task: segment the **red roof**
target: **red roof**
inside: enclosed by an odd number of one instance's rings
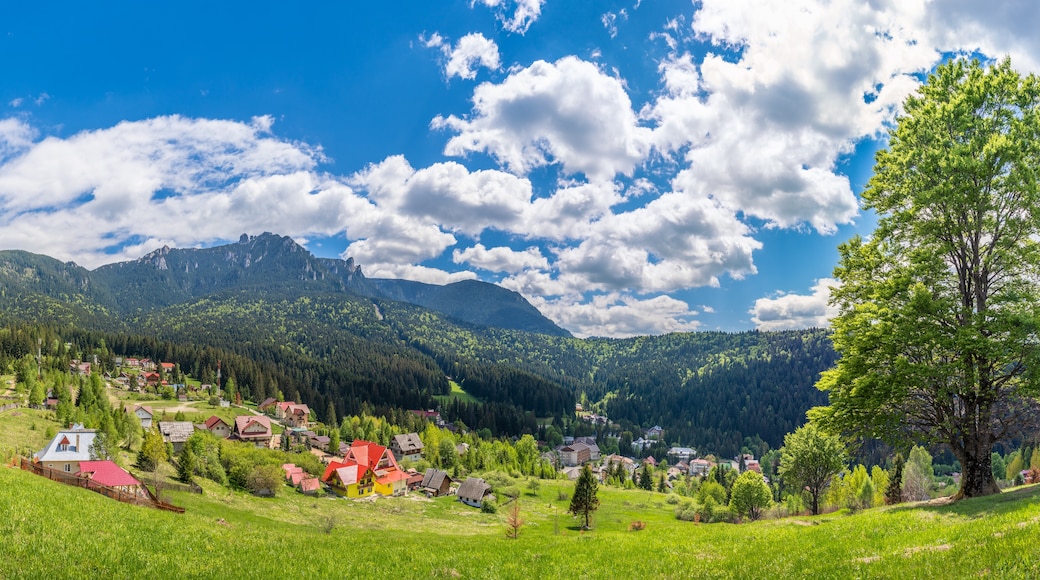
[[[309,475],[304,473],[302,471],[298,472],[290,474],[290,480],[294,486],[298,485],[302,480],[309,477]]]
[[[270,437],[271,433],[270,421],[266,416],[246,415],[242,415],[235,418],[235,431],[241,439],[249,440],[247,439],[257,438]],[[253,423],[260,424],[266,428],[266,433],[245,433],[245,430]]]
[[[360,464],[365,465],[374,470],[381,468],[392,467],[400,469],[392,453],[388,453],[387,448],[375,443],[362,440],[355,440],[351,445],[347,455],[346,459],[355,461]],[[383,466],[379,466],[380,459],[385,456],[389,462]]]
[[[302,480],[299,485],[301,491],[306,492],[316,491],[320,489],[320,483],[318,478],[311,477]]]
[[[175,368],[175,364],[171,363],[163,362],[164,363],[160,363],[163,369],[166,370],[171,370],[171,371]]]
[[[84,461],[80,462],[80,470],[77,475],[87,477],[100,484],[113,487],[139,485],[141,484],[128,473],[113,462],[109,460],[102,461]]]
[[[226,426],[229,426],[228,423],[221,418],[213,414],[205,423],[206,429],[212,430],[218,423],[222,423]]]
[[[70,443],[69,438],[68,440],[67,436],[63,436],[62,440],[58,443],[61,445],[69,445]]]

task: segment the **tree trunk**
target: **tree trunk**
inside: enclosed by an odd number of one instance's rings
[[[993,476],[991,460],[992,444],[977,437],[973,440],[965,441],[963,449],[958,449],[954,445],[954,453],[960,462],[962,470],[960,488],[954,499],[958,500],[965,498],[978,497],[1000,493],[1000,490]]]

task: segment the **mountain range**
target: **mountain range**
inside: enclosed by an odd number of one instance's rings
[[[82,352],[104,343],[103,355],[147,355],[175,362],[194,375],[212,381],[217,360],[245,398],[261,399],[281,392],[317,408],[321,419],[368,412],[390,414],[416,408],[439,408],[448,419],[501,434],[558,432],[640,435],[641,429],[659,423],[670,441],[730,454],[748,446],[778,447],[784,435],[803,421],[806,409],[827,401],[813,386],[818,375],[837,359],[825,331],[684,333],[628,339],[576,339],[542,315],[520,295],[486,282],[470,281],[441,286],[403,280],[368,279],[353,260],[319,259],[289,238],[267,233],[242,237],[237,243],[202,249],[159,248],[137,260],[106,265],[93,270],[23,251],[0,251],[0,321],[15,355],[31,350],[30,332],[58,334]],[[621,427],[596,426],[574,419],[575,403],[609,417]],[[452,382],[462,387],[468,397],[452,395]]]

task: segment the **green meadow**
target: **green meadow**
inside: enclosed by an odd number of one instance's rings
[[[169,577],[282,578],[357,578],[377,576],[420,578],[635,578],[947,577],[1040,578],[1040,489],[1030,486],[992,497],[946,505],[901,506],[740,524],[702,524],[678,521],[664,494],[602,488],[593,531],[581,532],[559,495],[572,489],[571,482],[545,482],[534,496],[527,489],[521,497],[521,516],[526,520],[519,540],[506,538],[507,507],[486,515],[446,497],[429,500],[418,495],[362,501],[305,497],[286,488],[275,498],[257,498],[203,482],[205,494],[169,493],[169,500],[188,509],[183,515],[123,504],[85,490],[65,486],[16,469],[0,468],[0,578],[165,578]],[[631,530],[634,521],[645,522],[644,530]]]

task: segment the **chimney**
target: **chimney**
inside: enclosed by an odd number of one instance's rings
[[[80,436],[78,432],[76,435],[76,452],[80,452]]]

